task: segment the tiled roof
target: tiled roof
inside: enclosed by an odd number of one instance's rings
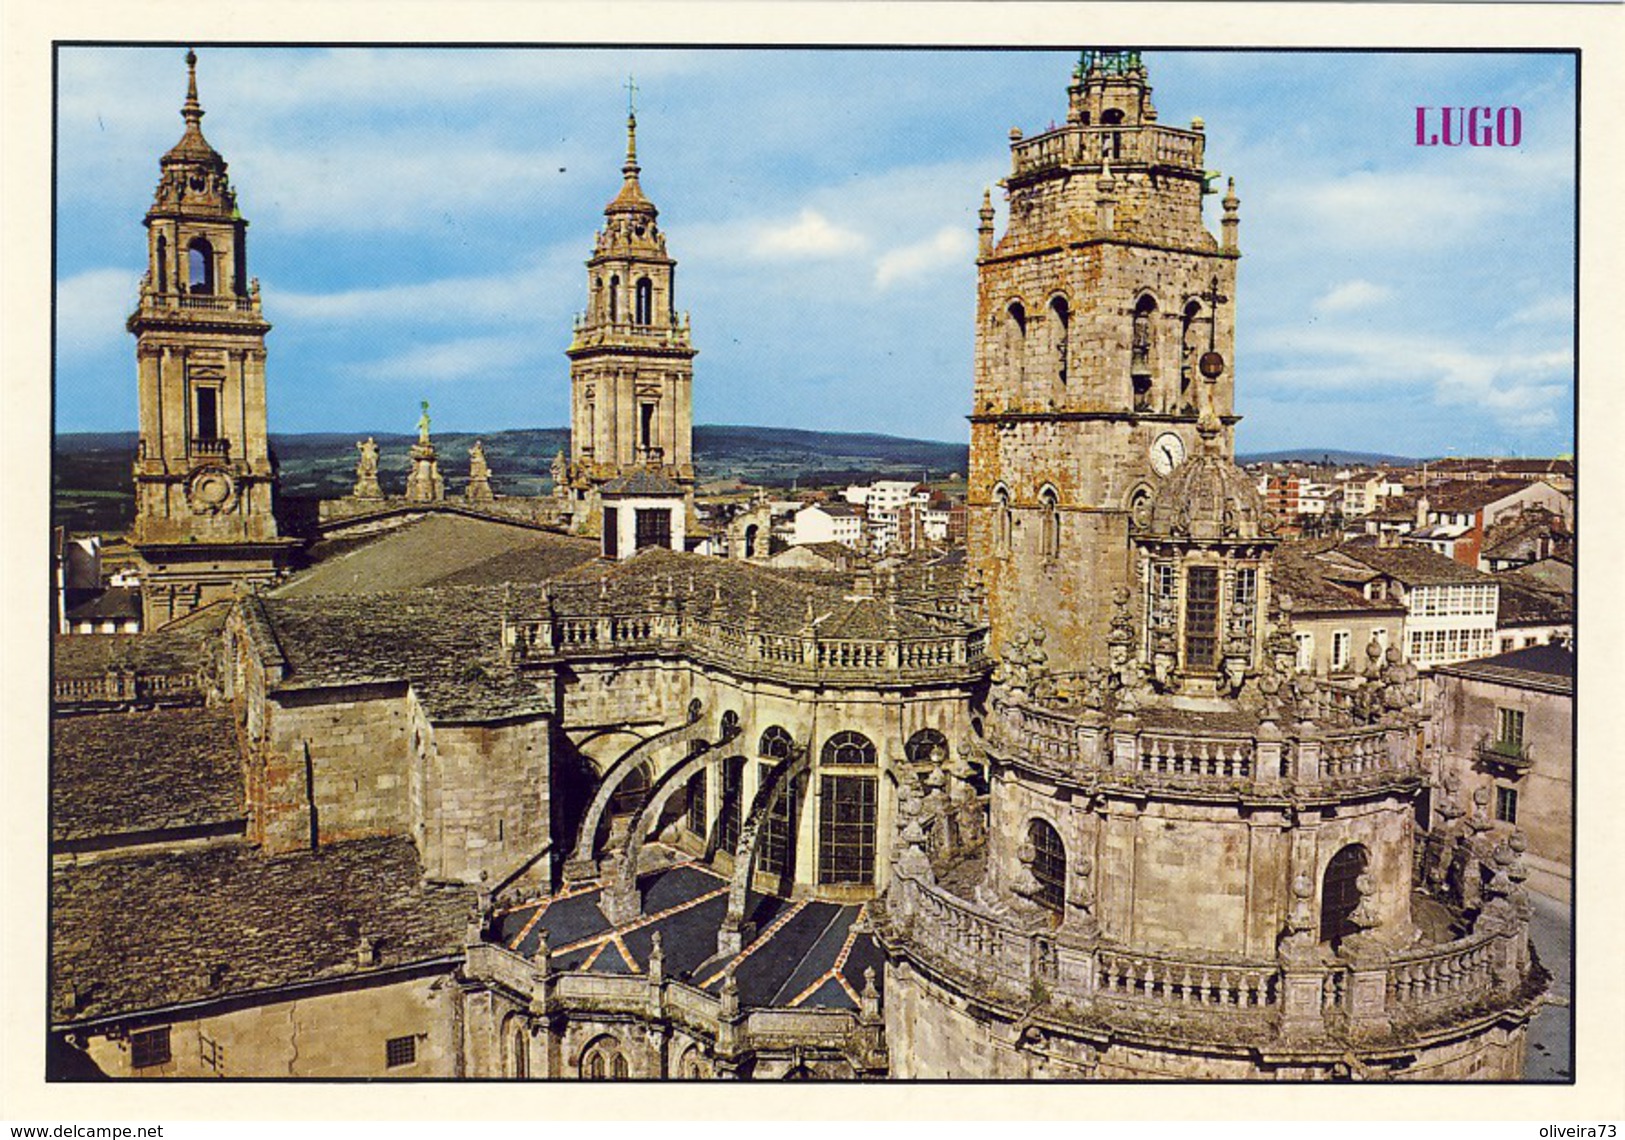
[[[96,592],[89,598],[70,605],[66,615],[70,622],[140,619],[141,611],[140,589],[129,587],[111,587]]]
[[[1574,655],[1571,649],[1562,645],[1548,644],[1516,650],[1488,658],[1437,667],[1435,672],[1523,688],[1573,694]]]
[[[390,593],[262,599],[268,629],[287,664],[282,687],[295,688],[375,682],[410,682],[435,720],[478,720],[507,715],[531,715],[550,710],[550,702],[501,660],[498,650],[501,610],[510,592],[507,587],[439,587]]]
[[[454,513],[433,513],[363,541],[345,540],[325,551],[318,548],[318,562],[271,592],[278,597],[377,593],[435,585],[477,585],[542,581],[596,556],[598,545],[590,540],[544,532],[531,527]]]
[[[176,708],[142,712],[123,712],[60,718],[54,721],[51,767],[52,842],[185,827],[242,819],[245,814],[243,779],[236,732],[230,709]]]
[[[52,938],[51,1019],[58,1023],[95,1019],[315,981],[365,975],[356,955],[361,937],[375,938],[379,967],[415,964],[460,953],[473,896],[471,888],[425,885],[415,849],[405,837],[354,841],[289,855],[267,856],[248,846],[205,847],[184,852],[105,858],[56,869],[51,876]],[[75,1006],[74,985],[89,988]]]
[[[1294,605],[1294,612],[1305,615],[1320,612],[1368,612],[1403,611],[1404,607],[1396,602],[1370,602],[1357,590],[1329,581],[1324,574],[1330,568],[1298,549],[1283,548],[1275,559],[1272,573],[1273,593],[1277,599],[1283,593],[1291,595]]]

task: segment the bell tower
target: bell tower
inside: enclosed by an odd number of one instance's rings
[[[272,580],[297,541],[280,538],[272,511],[275,473],[267,442],[265,335],[271,327],[262,317],[258,281],[247,277],[246,230],[223,160],[201,133],[195,54],[189,51],[183,138],[160,159],[161,177],[146,222],[149,267],[141,282],[138,307],[126,324],[136,339],[139,396],[139,442],[134,468],[136,511],[131,540],[143,560],[143,628],[153,629],[230,593],[237,583]]]
[[[597,491],[605,482],[638,472],[659,475],[687,496],[692,489],[692,362],[697,351],[691,346],[688,316],[676,310],[674,290],[676,263],[667,253],[665,236],[657,222],[658,210],[641,189],[636,151],[636,110],[629,105],[622,189],[605,208],[605,221],[588,262],[588,308],[577,316],[569,349],[572,396],[572,432],[567,478],[578,512],[578,528],[591,530],[598,510]]]
[[[995,651],[1036,625],[1046,628],[1049,659],[1057,671],[1083,670],[1109,630],[1114,589],[1141,590],[1131,579],[1130,520],[1136,508],[1143,512],[1156,486],[1198,450],[1198,420],[1205,402],[1219,426],[1218,449],[1227,457],[1233,449],[1233,328],[1238,200],[1228,193],[1220,242],[1203,225],[1203,200],[1215,175],[1204,170],[1204,124],[1197,118],[1186,129],[1160,123],[1139,52],[1086,50],[1072,76],[1065,123],[1030,138],[1012,128],[1007,231],[996,241],[991,202],[985,198],[981,213],[969,507],[969,553],[986,586]]]

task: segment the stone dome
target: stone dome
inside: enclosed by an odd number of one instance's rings
[[[1264,502],[1252,480],[1226,457],[1205,450],[1172,472],[1156,491],[1143,513],[1142,532],[1149,536],[1206,541],[1254,540],[1272,534],[1274,521],[1267,517]]]

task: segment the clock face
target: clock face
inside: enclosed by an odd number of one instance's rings
[[[1154,471],[1163,477],[1169,474],[1185,459],[1185,446],[1180,436],[1172,432],[1164,432],[1153,441],[1150,452],[1150,460]]]

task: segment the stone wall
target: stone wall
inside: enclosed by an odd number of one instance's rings
[[[550,842],[550,720],[538,717],[492,725],[435,725],[422,820],[427,824],[421,848],[429,876],[477,883],[484,874],[494,884]],[[546,875],[545,861],[532,874]]]
[[[106,1073],[128,1077],[300,1077],[304,1078],[457,1077],[456,1004],[460,999],[448,973],[435,977],[422,977],[263,1004],[169,1022],[171,1058],[168,1064],[133,1070],[128,1040],[94,1035],[88,1043],[88,1054]],[[392,1067],[386,1064],[386,1044],[391,1038],[413,1037],[415,1062]],[[214,1068],[205,1058],[217,1057]]]

